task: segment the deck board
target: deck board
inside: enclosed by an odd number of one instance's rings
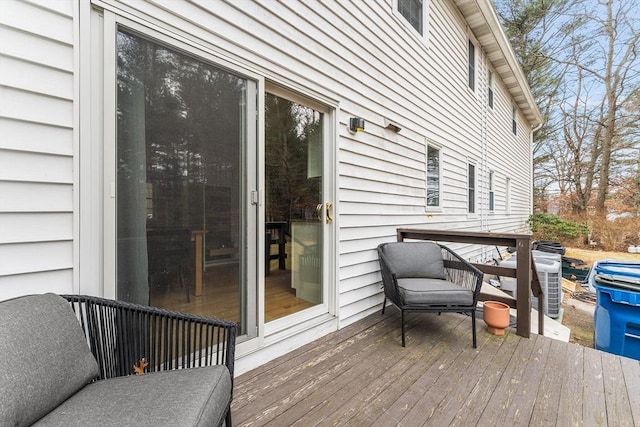
[[[603,370],[601,352],[595,351],[585,351],[584,356],[584,373],[583,396],[584,403],[583,408],[583,417],[586,419],[591,419],[596,421],[597,425],[603,425],[607,417],[607,409],[605,405],[605,400],[600,397],[604,395],[605,389],[604,390]]]
[[[235,379],[232,415],[235,426],[343,425],[352,426],[429,426],[454,425],[458,426],[535,425],[637,425],[640,418],[640,362],[535,335],[528,339],[517,336],[512,329],[503,338],[487,333],[483,322],[478,320],[478,349],[471,347],[471,318],[455,313],[432,314],[412,313],[407,316],[407,348],[401,348],[398,311],[390,310],[384,315],[375,314],[242,375]]]
[[[485,426],[508,425],[513,425],[513,423],[504,420],[511,407],[512,401],[518,389],[520,389],[521,379],[528,365],[528,361],[530,354],[534,352],[538,336],[533,334],[531,339],[522,340],[518,340],[518,344],[510,359],[503,367],[501,376],[493,391],[483,412],[478,421],[478,425]]]
[[[569,347],[567,354],[566,354],[564,367],[560,367],[561,371],[564,375],[561,391],[560,400],[558,411],[557,425],[569,426],[582,425],[583,415],[583,402],[584,374],[584,347],[574,345]],[[593,419],[594,425],[603,425],[598,423]]]
[[[446,337],[456,334],[464,327],[458,319],[453,318],[446,324],[446,328],[439,329],[440,333],[436,336],[437,341],[433,341],[428,344],[421,345],[415,341],[412,345],[418,347],[414,350],[407,353],[402,359],[411,364],[404,370],[405,364],[400,365],[395,371],[387,373],[388,384],[384,389],[375,391],[372,399],[367,401],[367,405],[361,408],[349,422],[358,425],[365,425],[367,421],[373,422],[377,420],[383,423],[387,420],[393,420],[393,423],[397,423],[397,417],[394,417],[389,409],[407,389],[413,387],[422,375],[438,360],[444,355],[448,348]]]
[[[317,407],[300,419],[302,426],[309,420],[320,418],[319,411],[324,411],[325,415],[321,417],[323,422],[330,425],[338,425],[348,423],[360,411],[370,407],[372,402],[382,393],[387,393],[400,378],[404,379],[403,384],[412,379],[411,371],[416,377],[427,363],[437,360],[436,349],[428,353],[422,352],[408,352],[395,361],[389,360],[388,357],[395,357],[392,352],[387,352],[387,357],[373,357],[376,361],[370,365],[362,362],[361,367],[367,372],[362,377],[350,378],[342,378],[333,389],[328,391],[328,395],[322,405]],[[436,339],[442,340],[447,334],[460,324],[459,319],[452,318],[444,325],[446,329],[439,329]],[[386,345],[395,347],[397,344],[397,326],[395,331],[392,335],[393,339]],[[361,382],[366,382],[366,389],[359,389],[351,386],[352,381],[356,383]],[[376,416],[369,415],[365,417],[370,420],[375,420]],[[370,381],[366,381],[366,376],[373,376]],[[419,367],[414,366],[419,363]]]
[[[390,322],[378,322],[370,327],[337,343],[328,342],[316,349],[309,348],[282,364],[260,374],[257,381],[253,381],[253,388],[248,395],[244,394],[241,387],[234,390],[234,401],[240,400],[239,408],[246,401],[251,404],[235,420],[236,424],[243,423],[245,415],[248,419],[254,417],[263,422],[269,421],[302,400],[308,401],[310,393],[321,391],[334,378],[347,371],[353,364],[357,364],[367,353],[367,348],[372,353],[371,347],[396,329]],[[260,397],[260,405],[255,404],[255,397]]]
[[[601,353],[603,372],[607,374],[603,375],[604,383],[604,392],[606,400],[606,412],[608,425],[614,425],[622,427],[633,427],[633,418],[626,389],[620,358],[608,353]],[[640,389],[635,389],[636,394],[640,394]]]
[[[564,368],[568,347],[565,343],[555,340],[548,340],[550,343],[547,360],[535,399],[535,405],[531,417],[530,425],[537,426],[551,426],[556,425],[557,416],[559,409],[561,391],[566,375]]]
[[[628,394],[633,420],[633,425],[640,425],[640,361],[634,360],[627,358],[620,358],[621,365],[624,375],[624,380],[627,390],[631,390],[636,391],[628,393]]]
[[[523,361],[519,368],[520,372],[519,380],[513,382],[510,388],[511,395],[511,399],[509,407],[505,414],[505,425],[518,425],[525,426],[529,425],[535,402],[536,393],[541,383],[546,363],[549,355],[550,341],[536,335],[537,339],[532,351],[527,359]]]

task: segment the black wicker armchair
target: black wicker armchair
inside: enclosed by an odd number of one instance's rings
[[[88,296],[68,295],[61,296],[48,293],[22,296],[0,302],[0,425],[99,426],[218,425],[231,426],[230,404],[232,400],[236,325],[231,322],[206,318],[123,302]]]
[[[90,349],[97,361],[101,379],[132,375],[135,365],[139,370],[141,358],[146,363],[145,372],[152,372],[220,365],[224,365],[228,368],[233,388],[236,329],[236,324],[231,322],[170,311],[163,309],[96,297],[75,295],[60,295],[70,303],[79,320],[88,342]],[[226,426],[231,426],[231,395],[226,411],[225,422]]]
[[[382,311],[384,315],[387,298],[401,310],[402,346],[405,347],[405,335],[404,312],[451,312],[470,313],[472,322],[473,347],[476,348],[476,326],[475,313],[483,277],[483,273],[445,246],[430,242],[395,242],[378,245],[378,252],[385,296]]]

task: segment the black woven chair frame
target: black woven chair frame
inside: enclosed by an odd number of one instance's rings
[[[237,330],[236,324],[232,322],[165,310],[158,308],[90,296],[76,295],[60,295],[70,303],[82,327],[91,350],[98,363],[100,371],[100,379],[131,375],[143,357],[147,363],[146,372],[151,372],[218,365],[225,365],[230,372],[233,392],[235,345]],[[231,397],[225,420],[227,426],[231,426]]]
[[[447,280],[462,287],[473,291],[473,304],[469,306],[452,304],[444,305],[430,305],[426,304],[414,305],[406,304],[398,290],[397,276],[391,269],[388,261],[381,248],[378,249],[384,292],[384,300],[381,313],[384,314],[388,298],[401,312],[402,346],[405,347],[405,329],[404,312],[448,312],[469,313],[472,320],[472,334],[473,348],[477,348],[476,325],[476,309],[482,285],[483,273],[478,269],[447,247],[439,244],[441,249],[445,272]]]

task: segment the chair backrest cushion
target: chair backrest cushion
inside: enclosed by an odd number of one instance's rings
[[[442,250],[440,246],[431,242],[394,242],[392,243],[385,243],[380,246],[385,257],[392,271],[396,273],[397,277],[410,278],[408,277],[421,278],[446,279],[442,254]]]
[[[68,302],[62,297],[52,294],[26,296],[0,302],[0,425],[30,425],[46,414],[99,375],[98,365],[88,346],[80,324]]]

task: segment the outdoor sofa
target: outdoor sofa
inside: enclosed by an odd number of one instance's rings
[[[166,425],[195,426],[231,424],[230,406],[232,398],[236,325],[230,322],[177,313],[151,307],[87,296],[45,294],[26,296],[0,302],[0,426],[45,425],[68,426],[161,426]]]

